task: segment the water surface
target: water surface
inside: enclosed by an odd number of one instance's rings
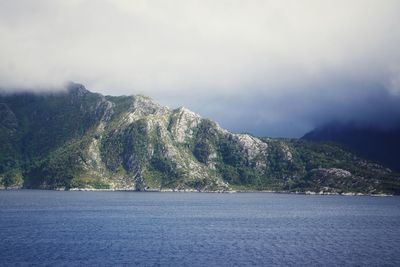
[[[31,190],[16,191],[0,191],[0,266],[14,265],[69,265],[105,266],[116,265],[171,266],[224,266],[265,265],[362,266],[387,265],[400,267],[400,197],[374,197],[314,196],[261,193],[216,194],[212,193],[144,193],[122,192],[66,192]]]

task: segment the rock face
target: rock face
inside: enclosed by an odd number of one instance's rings
[[[248,134],[234,134],[223,129],[213,122],[185,108],[172,109],[161,106],[144,96],[104,96],[87,91],[82,85],[71,84],[67,92],[43,95],[27,94],[0,96],[0,135],[3,141],[0,145],[0,177],[23,177],[23,186],[29,188],[97,188],[149,190],[187,190],[210,191],[236,189],[304,191],[309,190],[317,191],[328,188],[333,192],[351,192],[398,193],[400,183],[396,175],[380,166],[361,159],[333,145],[324,145],[298,140],[287,140],[255,137]]]

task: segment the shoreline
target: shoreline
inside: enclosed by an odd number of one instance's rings
[[[193,189],[153,189],[137,190],[133,188],[123,188],[107,189],[85,188],[72,188],[68,189],[62,188],[51,189],[35,188],[7,188],[0,187],[0,191],[27,190],[39,190],[62,191],[97,192],[124,192],[147,193],[220,193],[224,194],[243,193],[264,193],[296,195],[323,196],[360,196],[383,197],[392,197],[397,195],[383,193],[375,194],[355,192],[347,192],[343,193],[331,192],[327,192],[319,191],[321,192],[309,191],[297,191],[293,192],[287,191],[261,190],[215,190],[217,191],[206,190],[202,191]]]

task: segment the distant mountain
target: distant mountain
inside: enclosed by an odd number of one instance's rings
[[[386,129],[367,127],[362,127],[351,124],[344,124],[332,123],[316,129],[306,134],[301,138],[305,140],[322,141],[329,141],[341,144],[347,147],[362,156],[377,162],[396,171],[400,171],[400,127],[386,128]]]
[[[379,165],[361,158],[335,145],[298,140],[290,140],[266,138],[257,138],[248,134],[235,134],[221,128],[213,121],[205,119],[185,108],[172,109],[161,106],[144,96],[106,96],[90,92],[78,84],[71,84],[66,92],[41,94],[25,93],[0,96],[0,182],[6,187],[16,187],[52,189],[97,188],[148,190],[188,190],[209,191],[238,189],[245,190],[312,191],[338,193],[351,192],[400,194],[400,179],[398,175]]]

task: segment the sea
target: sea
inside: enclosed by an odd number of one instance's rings
[[[303,195],[270,193],[189,193],[157,192],[98,192],[19,190],[1,190],[0,195],[0,266],[400,266],[400,197],[338,196]]]

